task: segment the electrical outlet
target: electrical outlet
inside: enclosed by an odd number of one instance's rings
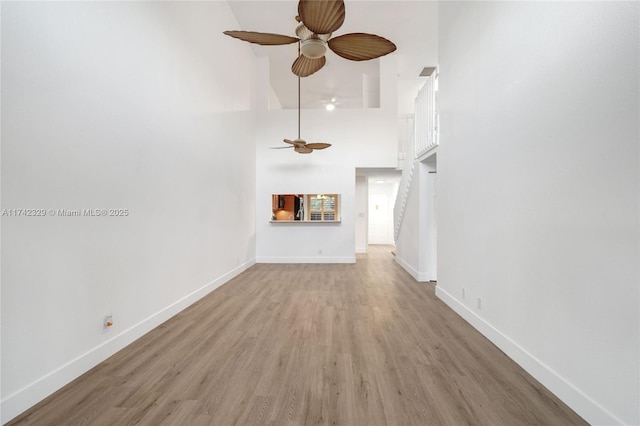
[[[465,299],[465,288],[462,288],[461,294],[462,292],[462,298]]]
[[[109,328],[113,326],[113,318],[112,314],[107,314],[105,316],[103,324],[104,328]]]
[[[482,303],[481,298],[477,298],[477,308],[480,309],[482,308]]]
[[[318,252],[319,255],[323,254],[322,253],[322,249],[319,249]]]

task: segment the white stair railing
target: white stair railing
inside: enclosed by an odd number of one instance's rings
[[[430,151],[438,145],[437,130],[436,97],[436,83],[437,73],[433,73],[430,77],[428,77],[425,83],[418,93],[415,103],[415,156],[417,158]]]

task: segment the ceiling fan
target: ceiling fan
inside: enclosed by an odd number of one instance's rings
[[[300,0],[298,4],[298,15],[295,19],[300,23],[295,30],[297,37],[278,34],[247,31],[223,31],[227,35],[248,42],[263,45],[284,45],[299,42],[302,54],[293,62],[291,69],[293,73],[299,77],[306,77],[320,70],[326,63],[325,54],[328,48],[338,55],[348,60],[359,61],[374,59],[390,53],[396,50],[395,44],[388,40],[378,35],[363,33],[351,33],[331,38],[333,32],[341,27],[345,19],[345,6],[343,0]]]
[[[272,147],[269,149],[284,149],[293,148],[297,152],[301,154],[310,154],[315,150],[319,150],[327,148],[332,145],[328,143],[308,143],[300,137],[300,110],[301,112],[300,103],[300,82],[301,78],[298,75],[298,136],[295,140],[284,139],[283,141],[290,146],[278,147]],[[299,51],[299,56],[302,56],[300,52]]]

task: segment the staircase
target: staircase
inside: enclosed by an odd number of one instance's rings
[[[415,159],[411,159],[411,163],[409,167],[405,167],[403,171],[394,208],[394,240],[397,241],[403,218],[409,193],[410,187],[417,161]]]
[[[405,212],[408,197],[418,160],[424,158],[432,152],[439,144],[438,131],[437,92],[437,73],[433,73],[426,79],[425,83],[418,93],[415,102],[414,129],[411,135],[404,167],[394,209],[394,240],[397,241]]]

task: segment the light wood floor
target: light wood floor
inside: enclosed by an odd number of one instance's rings
[[[434,284],[417,283],[394,262],[390,247],[371,246],[369,255],[358,255],[356,265],[291,264],[287,265],[260,264],[253,267],[26,412],[10,424],[59,425],[233,425],[267,424],[274,425],[565,425],[586,423],[434,296]]]

